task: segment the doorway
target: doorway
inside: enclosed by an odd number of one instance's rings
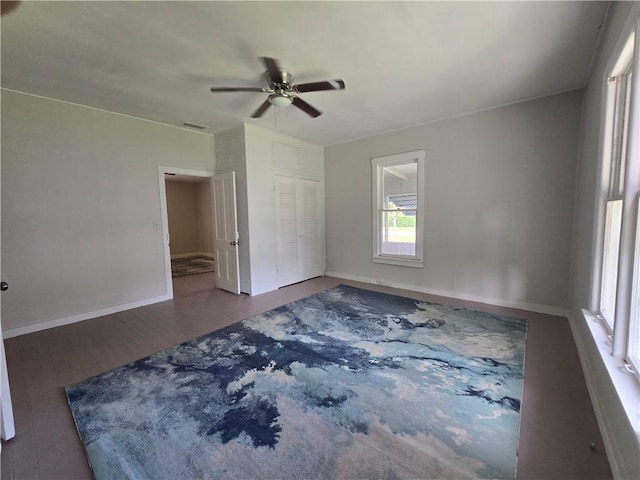
[[[165,174],[165,182],[170,250],[173,278],[215,271],[215,264],[213,238],[213,207],[210,182],[208,178],[194,177],[172,174]]]
[[[166,167],[159,167],[159,177],[161,200],[162,229],[164,241],[165,259],[165,280],[168,297],[173,298],[173,271],[180,275],[205,270],[212,272],[215,268],[213,221],[214,221],[214,208],[211,184],[212,172]]]

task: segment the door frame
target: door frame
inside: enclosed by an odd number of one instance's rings
[[[165,180],[165,174],[170,174],[181,175],[200,178],[210,178],[214,176],[212,171],[188,169],[174,167],[158,166],[158,177],[160,198],[161,216],[160,222],[161,226],[163,243],[163,250],[165,269],[165,275],[166,295],[168,299],[173,299],[173,285],[171,269],[171,258],[169,242],[169,231],[167,207],[166,187]]]

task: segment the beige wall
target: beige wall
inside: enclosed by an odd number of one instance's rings
[[[197,197],[198,221],[199,247],[199,252],[214,254],[213,218],[213,200],[210,181],[197,183]]]
[[[209,135],[80,106],[2,90],[1,144],[2,162],[2,274],[12,288],[3,293],[2,318],[3,329],[21,332],[21,328],[41,324],[52,325],[90,317],[92,313],[162,299],[167,293],[161,215],[158,165],[204,171],[213,171],[214,138]]]
[[[200,182],[166,180],[166,187],[167,209],[171,256],[195,253],[213,253],[213,235],[211,187],[209,181]]]
[[[194,253],[199,252],[200,245],[199,238],[197,184],[195,183],[180,181],[173,181],[167,180],[166,185],[167,210],[170,241],[170,247],[171,255]]]

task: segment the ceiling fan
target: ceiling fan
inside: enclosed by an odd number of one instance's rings
[[[309,92],[329,90],[341,90],[346,88],[343,80],[339,79],[299,84],[293,84],[293,77],[290,72],[281,67],[276,59],[265,57],[260,57],[266,67],[265,78],[268,87],[211,87],[211,92],[260,92],[269,93],[268,97],[260,107],[253,113],[252,118],[260,118],[271,105],[282,108],[286,107],[292,104],[314,118],[320,116],[321,112],[299,97],[298,94]]]

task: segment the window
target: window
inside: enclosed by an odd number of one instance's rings
[[[614,356],[625,360],[629,369],[640,379],[640,158],[638,154],[638,131],[637,125],[639,99],[636,90],[638,81],[634,76],[634,61],[635,35],[632,34],[622,49],[607,79],[606,94],[607,98],[603,150],[603,188],[603,208],[604,234],[600,258],[600,285],[598,306],[600,315],[612,338],[612,352]]]
[[[602,277],[600,307],[600,312],[610,331],[614,329],[616,301],[619,257],[620,236],[622,220],[622,210],[623,200],[619,198],[607,199],[605,218],[605,226],[604,249],[602,265]]]
[[[632,292],[632,302],[630,312],[630,319],[628,341],[628,354],[626,360],[635,374],[640,380],[640,195],[638,195],[636,222],[636,234],[634,268]]]
[[[625,175],[627,164],[628,138],[628,129],[630,113],[630,96],[632,83],[631,60],[621,57],[607,81],[607,114],[608,118],[605,147],[608,153],[608,189],[605,208],[605,225],[602,261],[602,266],[600,300],[600,312],[608,328],[612,332],[615,326],[618,283],[620,249],[620,241],[625,189]]]
[[[421,150],[372,159],[373,223],[373,262],[419,267],[423,267],[422,248],[424,190],[424,164],[426,153]]]

